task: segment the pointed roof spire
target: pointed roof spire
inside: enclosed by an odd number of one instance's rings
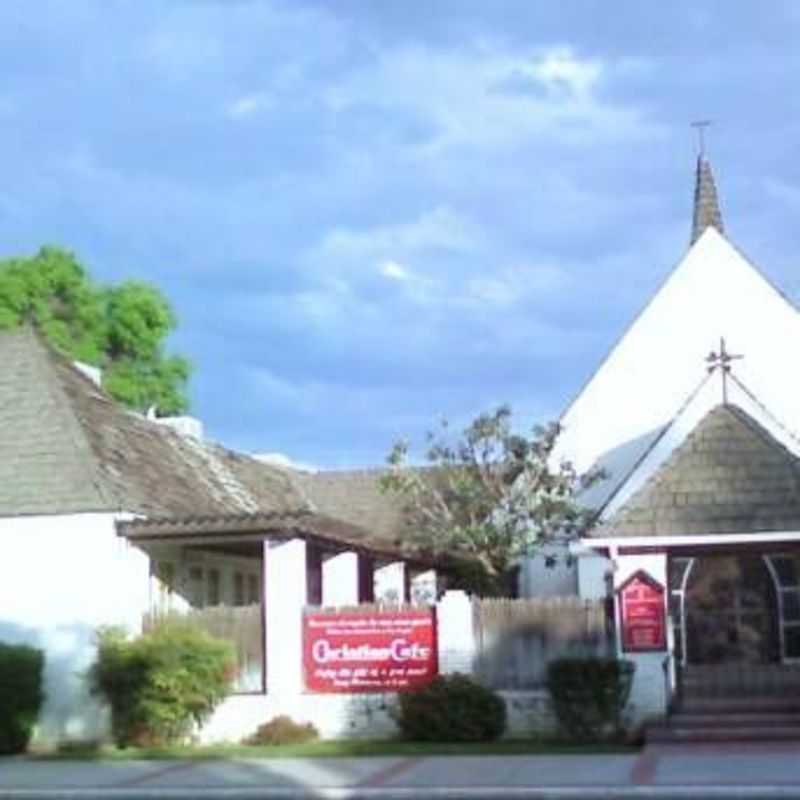
[[[715,183],[710,164],[701,149],[697,161],[692,230],[691,235],[690,245],[695,244],[707,227],[715,227],[719,233],[724,234],[724,227]]]

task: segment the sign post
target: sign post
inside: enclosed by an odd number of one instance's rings
[[[624,652],[634,653],[663,651],[667,649],[666,626],[665,588],[644,570],[639,570],[629,577],[618,589],[620,610],[622,648]]]
[[[306,690],[319,693],[351,693],[394,692],[419,688],[429,683],[438,672],[435,611],[431,609],[402,611],[376,611],[306,614],[303,626],[303,661]]]

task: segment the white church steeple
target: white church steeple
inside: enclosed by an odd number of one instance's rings
[[[569,459],[581,473],[593,467],[603,467],[608,478],[594,485],[586,504],[599,507],[661,435],[702,379],[708,352],[722,340],[735,342],[737,353],[746,353],[746,359],[737,362],[737,374],[796,440],[800,440],[800,401],[795,390],[796,376],[786,365],[787,348],[800,341],[800,313],[730,242],[725,234],[711,166],[701,148],[697,164],[691,246],[663,284],[629,326],[560,419],[563,430],[555,457]],[[722,401],[716,386],[714,392],[702,393],[710,408]]]

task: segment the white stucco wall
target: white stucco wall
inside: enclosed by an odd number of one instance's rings
[[[49,745],[61,740],[82,740],[98,738],[106,732],[108,721],[100,705],[88,695],[83,675],[95,658],[95,632],[98,626],[117,624],[136,631],[148,602],[149,558],[116,535],[113,514],[80,514],[73,515],[0,518],[0,541],[4,550],[0,562],[0,642],[31,644],[45,650],[45,702],[34,744]]]
[[[571,558],[568,545],[562,546],[552,546],[545,552],[523,560],[521,566],[519,577],[519,597],[537,597],[570,596],[578,593],[578,570],[575,561]],[[548,566],[548,556],[554,559],[552,564]]]
[[[590,552],[578,555],[576,560],[578,573],[578,595],[585,600],[605,599],[608,593],[608,586],[607,577],[613,569],[611,561],[607,558],[595,553]]]

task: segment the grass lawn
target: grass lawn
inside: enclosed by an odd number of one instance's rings
[[[317,741],[300,745],[260,746],[232,745],[198,746],[180,746],[165,748],[127,748],[123,750],[111,746],[97,747],[75,745],[54,753],[44,753],[33,756],[40,759],[84,760],[191,759],[262,758],[307,757],[431,756],[440,755],[509,755],[617,753],[634,752],[637,748],[620,744],[582,745],[526,739],[510,739],[480,744],[413,742],[394,740],[353,740]]]

